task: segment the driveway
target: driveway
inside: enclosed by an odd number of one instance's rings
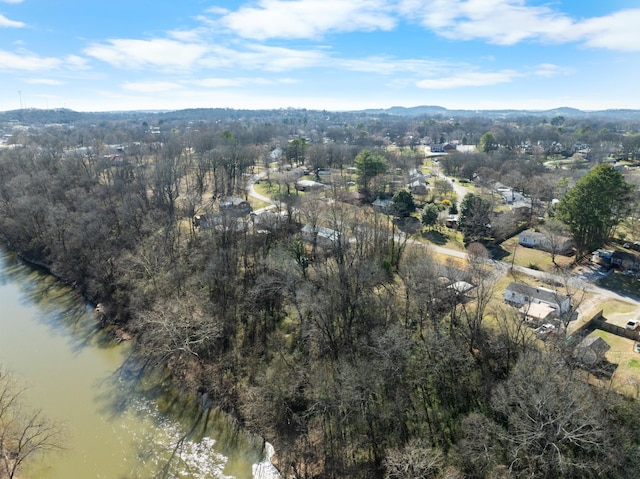
[[[262,208],[261,210],[265,210],[270,209],[277,204],[269,197],[260,194],[256,192],[255,187],[256,182],[267,176],[268,172],[262,172],[251,176],[251,177],[247,183],[246,189],[248,195],[258,200],[271,205],[271,207]]]

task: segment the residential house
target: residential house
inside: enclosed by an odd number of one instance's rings
[[[355,191],[343,191],[338,193],[339,200],[345,203],[351,204],[356,206],[360,206],[364,205],[367,201],[367,197],[365,194]]]
[[[276,148],[275,148],[270,152],[269,157],[271,161],[278,161],[282,158],[284,153],[282,149],[278,147]]]
[[[316,246],[327,249],[332,248],[337,245],[339,238],[338,232],[332,229],[316,225],[314,226],[308,223],[301,230],[303,240]]]
[[[235,214],[239,216],[249,215],[252,211],[252,208],[249,202],[241,198],[235,197],[229,197],[220,201],[219,208],[221,212],[226,212]]]
[[[325,190],[326,185],[322,183],[310,180],[298,180],[295,185],[296,190],[305,192]]]
[[[409,178],[412,179],[423,178],[426,176],[425,175],[420,169],[416,168],[413,168],[409,170]]]
[[[388,213],[390,207],[392,203],[392,199],[390,198],[379,198],[372,202],[372,206],[376,209],[382,212],[387,213]]]
[[[466,281],[457,281],[447,286],[447,290],[449,290],[454,296],[459,297],[468,297],[471,291],[476,288],[476,286]]]
[[[412,194],[417,195],[426,195],[428,192],[428,183],[423,179],[415,179],[408,184],[408,188]]]
[[[612,262],[611,262],[614,252],[613,250],[598,249],[592,253],[591,258],[591,262],[601,266],[607,268],[612,266]]]
[[[431,152],[434,153],[446,153],[457,150],[456,149],[456,145],[451,143],[446,143],[442,144],[432,144],[430,148]]]
[[[234,214],[230,215],[222,213],[208,213],[194,216],[192,222],[194,227],[203,230],[210,230],[218,232],[233,232],[238,233],[246,231],[248,227],[248,223],[246,220],[239,218]]]
[[[459,219],[459,215],[455,214],[449,214],[445,219],[445,223],[448,228],[456,229],[458,226]]]
[[[525,196],[518,192],[510,188],[500,188],[498,191],[501,195],[504,201],[509,205],[518,202],[522,202],[528,199]]]
[[[546,288],[530,286],[522,283],[512,282],[506,289],[504,293],[504,299],[509,303],[520,308],[520,311],[524,314],[527,319],[536,320],[543,320],[554,316],[558,316],[569,311],[571,307],[571,300],[569,296],[561,294],[556,291]]]
[[[640,258],[635,254],[631,252],[625,251],[615,250],[611,256],[611,265],[619,268],[623,270],[632,270],[636,271],[640,270]]]
[[[562,254],[567,254],[571,252],[573,247],[573,243],[571,239],[567,237],[557,237],[553,243],[547,235],[542,233],[529,230],[519,233],[518,240],[519,244],[523,246],[546,251],[551,251],[555,248],[555,253]]]

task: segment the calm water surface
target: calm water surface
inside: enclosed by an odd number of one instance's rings
[[[28,386],[26,397],[30,405],[43,410],[49,418],[64,423],[68,431],[67,448],[63,453],[48,456],[25,471],[25,476],[34,479],[149,478],[209,478],[232,477],[240,479],[255,477],[274,479],[278,474],[268,463],[262,462],[262,441],[237,432],[229,418],[213,409],[205,416],[195,402],[183,403],[166,391],[156,391],[158,384],[149,384],[145,387],[125,372],[129,346],[125,344],[113,344],[111,337],[97,330],[93,310],[76,293],[47,274],[25,265],[0,248],[0,364]],[[180,414],[168,411],[168,404],[179,404]]]

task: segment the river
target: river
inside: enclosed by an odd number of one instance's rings
[[[237,430],[233,420],[213,407],[205,414],[196,400],[187,401],[178,393],[153,382],[135,377],[128,369],[129,344],[115,344],[111,337],[98,329],[92,308],[70,288],[44,272],[26,265],[0,247],[0,365],[28,388],[24,395],[31,406],[42,410],[48,418],[63,423],[66,433],[64,452],[45,456],[26,467],[23,476],[33,479],[150,478],[236,478],[275,479],[279,477],[276,470],[265,460],[262,441]]]

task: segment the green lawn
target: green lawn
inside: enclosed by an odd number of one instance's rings
[[[505,263],[545,271],[552,272],[555,268],[551,258],[551,254],[537,249],[525,247],[518,244],[518,237],[515,236],[501,243],[502,248],[509,254],[501,259]],[[572,262],[574,257],[556,255],[556,263],[561,267],[568,267]]]
[[[459,251],[465,251],[465,247],[463,241],[463,235],[458,231],[446,228],[439,231],[435,230],[431,230],[423,228],[423,229],[414,235],[413,239],[429,244]]]
[[[589,336],[598,336],[605,340],[611,348],[606,354],[606,359],[611,363],[618,364],[611,380],[612,385],[616,391],[632,396],[637,397],[640,390],[640,354],[634,351],[634,340],[621,337],[600,330],[596,330]]]

